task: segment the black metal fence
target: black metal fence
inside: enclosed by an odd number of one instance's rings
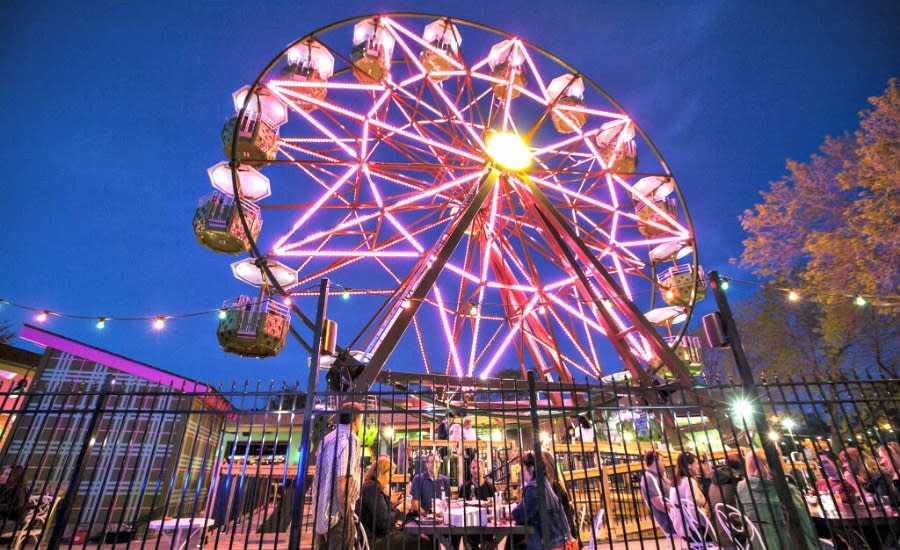
[[[0,487],[1,543],[17,548],[25,545],[156,549],[290,547],[293,518],[301,518],[293,541],[302,548],[318,548],[326,541],[338,548],[367,544],[369,548],[477,548],[560,547],[570,538],[570,548],[704,548],[801,548],[829,544],[841,548],[897,548],[900,531],[900,451],[895,430],[900,430],[900,381],[855,379],[768,381],[749,391],[735,384],[713,382],[695,387],[547,383],[537,380],[485,380],[385,372],[368,392],[321,393],[313,397],[310,449],[299,446],[306,395],[289,386],[237,386],[193,393],[155,386],[86,386],[64,393],[6,391],[0,395],[4,415],[0,464],[14,467]],[[344,403],[358,404],[360,427],[352,439],[341,425]],[[765,444],[775,445],[782,458],[778,463],[755,458]],[[788,484],[791,503],[777,498],[777,484]],[[297,472],[302,452],[312,454],[307,472]],[[310,490],[300,497],[294,489],[303,475]],[[754,414],[763,418],[768,431],[757,434]],[[340,521],[342,503],[354,512]]]

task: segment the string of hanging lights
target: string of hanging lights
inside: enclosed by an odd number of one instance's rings
[[[169,321],[214,315],[219,319],[224,319],[227,313],[227,307],[217,307],[196,311],[162,314],[120,315],[102,314],[98,315],[67,313],[44,307],[24,304],[0,298],[0,304],[31,312],[35,321],[39,323],[45,323],[53,317],[92,321],[98,330],[102,330],[111,322],[149,322],[154,331],[163,331]],[[900,296],[894,295],[849,294],[845,293],[824,292],[813,289],[778,287],[777,290],[783,293],[788,301],[794,303],[802,301],[804,297],[813,294],[851,300],[853,304],[859,307],[900,307]],[[348,287],[336,283],[328,294],[332,296],[339,296],[344,300],[350,300],[352,296],[390,295],[395,289],[367,289]],[[318,296],[317,288],[310,287],[291,291],[280,299],[286,305],[291,305],[294,298]],[[721,278],[723,290],[728,290],[731,284],[736,284],[761,288],[765,283],[737,279],[725,276]],[[479,305],[469,302],[454,305],[474,312]],[[403,306],[409,308],[411,303],[410,299],[406,299]],[[502,304],[481,303],[482,307]],[[445,308],[454,304],[445,303]]]

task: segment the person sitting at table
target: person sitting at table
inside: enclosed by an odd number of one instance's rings
[[[526,544],[527,550],[545,550],[543,535],[540,509],[541,497],[541,491],[538,486],[537,471],[537,460],[534,453],[529,451],[521,459],[521,468],[524,485],[522,491],[522,498],[518,505],[512,510],[512,517],[516,524],[530,526],[534,530],[526,536]],[[548,480],[542,479],[543,487],[543,501],[547,516],[547,540],[550,547],[546,550],[562,547],[568,543],[571,538],[568,522],[565,513]]]
[[[852,487],[846,484],[837,466],[838,462],[838,458],[831,450],[818,450],[818,456],[823,472],[823,478],[817,481],[816,489],[819,494],[826,494],[832,496],[836,501],[850,503],[852,498],[856,495]]]
[[[496,490],[491,479],[485,476],[483,466],[483,460],[474,457],[471,462],[469,468],[469,480],[460,487],[458,496],[466,501],[471,501],[475,500],[482,501],[495,497]],[[480,536],[476,535],[469,535],[466,537],[469,549],[477,549],[483,546],[490,547],[494,540],[494,536],[484,535]]]
[[[541,455],[544,467],[545,475],[560,503],[565,513],[572,537],[580,540],[580,535],[577,531],[575,520],[575,511],[563,479],[559,474],[557,465],[552,454],[547,451],[542,451]]]
[[[663,533],[667,539],[673,537],[675,533],[671,520],[668,514],[668,507],[665,500],[668,496],[671,485],[668,479],[659,454],[656,450],[648,450],[643,457],[644,471],[640,481],[640,492],[650,512],[654,523]]]
[[[701,520],[698,511],[709,519],[709,511],[706,498],[699,483],[699,478],[701,470],[698,457],[691,452],[681,452],[677,458],[675,468],[675,483],[670,490],[669,499],[672,507],[669,511],[669,515],[676,533],[681,537],[692,542],[704,542],[696,539],[697,534],[687,528],[688,522],[699,525]]]
[[[725,462],[714,469],[711,478],[711,483],[707,495],[710,508],[715,515],[718,503],[739,509],[737,495],[737,485],[744,477],[744,462],[741,457],[741,451],[737,449],[731,449],[726,452]],[[738,520],[728,515],[730,526],[721,525],[721,521],[712,521],[720,546],[727,546],[729,541],[734,538],[743,543],[743,538],[739,534],[744,529]],[[749,453],[749,448],[742,452]],[[730,532],[725,531],[730,528]]]
[[[460,487],[459,493],[459,497],[465,500],[486,500],[495,496],[496,490],[491,479],[485,476],[483,466],[483,460],[476,458],[471,461],[469,469],[470,476],[469,480]]]
[[[18,465],[11,467],[4,467],[2,480],[0,478],[0,522],[8,520],[18,523],[22,520],[27,505],[28,495],[24,478],[25,470],[23,466]]]
[[[872,466],[870,457],[865,460],[863,456],[857,448],[847,448],[838,455],[840,459],[841,467],[841,471],[845,484],[852,488],[856,496],[863,498],[871,494],[871,472],[869,468]]]
[[[402,493],[398,498],[392,499],[389,492],[390,482],[394,469],[389,456],[379,456],[368,469],[364,476],[357,507],[357,514],[365,530],[372,550],[393,549],[401,550],[417,548],[419,538],[405,533],[400,529],[404,515],[402,508]]]
[[[814,549],[820,548],[820,544],[803,498],[799,491],[791,485],[787,485],[791,496],[791,502],[785,505],[779,500],[764,451],[760,448],[746,454],[745,461],[746,478],[737,484],[738,500],[745,516],[750,519],[760,531],[764,541],[753,540],[753,549],[779,550],[792,548],[789,528],[783,506],[790,505],[794,507],[799,521],[799,527],[805,541],[805,548]]]
[[[881,474],[890,481],[891,486],[893,490],[894,499],[891,500],[892,506],[900,508],[900,451],[896,451],[887,445],[882,445],[878,447],[878,466],[881,470]]]
[[[426,454],[425,459],[425,470],[412,478],[410,492],[412,500],[409,512],[424,514],[430,514],[434,512],[436,501],[450,498],[450,484],[447,477],[436,473],[435,458],[434,454]]]

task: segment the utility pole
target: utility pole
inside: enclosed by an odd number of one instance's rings
[[[754,377],[742,345],[739,333],[724,291],[721,286],[721,280],[717,271],[711,271],[709,275],[709,283],[715,297],[726,338],[731,348],[742,384],[745,398],[753,399],[751,409],[751,423],[760,438],[780,502],[767,503],[772,506],[783,506],[787,517],[788,537],[795,548],[805,548],[805,538],[801,529],[798,514],[786,480],[780,456],[773,442],[766,436],[768,429],[761,407],[756,404],[757,392]]]

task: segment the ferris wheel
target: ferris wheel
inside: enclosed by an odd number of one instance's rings
[[[241,297],[223,307],[218,335],[226,351],[264,357],[281,351],[291,317],[284,299],[326,276],[345,283],[342,292],[367,296],[366,306],[353,306],[361,326],[346,342],[368,363],[363,377],[368,384],[383,367],[486,378],[503,368],[532,369],[548,380],[598,379],[616,368],[607,362],[614,352],[634,378],[662,375],[689,381],[699,366],[699,341],[683,334],[694,305],[706,292],[692,226],[679,187],[660,153],[635,121],[587,76],[525,40],[482,25],[448,17],[390,14],[347,19],[306,35],[278,55],[253,82],[233,93],[234,112],[221,131],[226,160],[208,169],[215,192],[201,200],[193,225],[200,244],[219,252],[250,256],[231,265],[236,277],[260,289],[256,297]],[[389,362],[397,347],[405,348],[402,365]]]

